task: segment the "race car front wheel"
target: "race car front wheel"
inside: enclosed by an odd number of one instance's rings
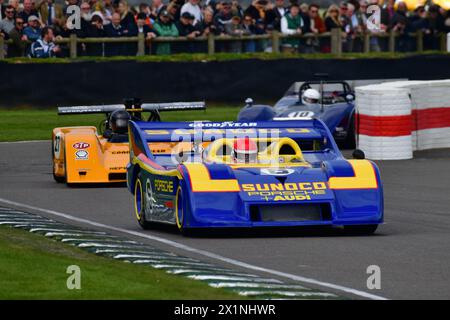
[[[134,199],[135,215],[140,225],[143,229],[150,229],[152,225],[152,223],[146,220],[145,213],[145,209],[146,205],[145,202],[145,198],[143,186],[141,179],[141,175],[139,173],[135,183],[134,194]]]

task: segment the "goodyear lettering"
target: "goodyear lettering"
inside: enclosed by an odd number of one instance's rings
[[[161,192],[173,193],[173,181],[167,180],[155,179],[154,181],[155,189],[156,191]]]

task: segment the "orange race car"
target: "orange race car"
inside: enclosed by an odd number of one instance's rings
[[[107,116],[100,126],[99,131],[95,126],[63,127],[53,129],[52,140],[53,176],[57,182],[65,182],[69,184],[82,183],[103,183],[126,182],[126,166],[129,161],[128,130],[128,120],[142,120],[142,111],[151,113],[146,121],[161,121],[160,112],[165,111],[206,110],[205,102],[186,102],[143,104],[137,99],[126,99],[124,105],[105,105],[62,107],[58,108],[58,115],[85,114],[103,113]],[[173,146],[167,145],[168,150]],[[159,144],[158,148],[164,147]]]

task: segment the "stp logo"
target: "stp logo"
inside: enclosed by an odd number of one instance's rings
[[[78,150],[82,149],[86,149],[91,146],[90,145],[89,143],[82,142],[78,142],[73,144],[73,148],[74,148]]]

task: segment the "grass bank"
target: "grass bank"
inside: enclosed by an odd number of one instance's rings
[[[238,295],[222,289],[215,289],[202,282],[191,280],[180,276],[168,275],[163,271],[144,266],[121,262],[91,254],[75,247],[48,239],[40,235],[33,234],[25,231],[6,227],[0,227],[0,299],[238,299]],[[68,290],[66,283],[69,276],[66,271],[69,265],[78,265],[81,270],[81,290]]]
[[[0,109],[0,122],[1,126],[0,137],[0,141],[46,140],[51,138],[52,129],[56,127],[71,126],[98,126],[105,117],[101,114],[97,115],[72,115],[58,116],[56,109],[50,110],[25,109],[21,110],[13,109]],[[235,120],[240,107],[213,106],[205,111],[194,111],[172,112],[163,113],[162,116],[163,121],[186,121],[203,120],[218,121]]]

